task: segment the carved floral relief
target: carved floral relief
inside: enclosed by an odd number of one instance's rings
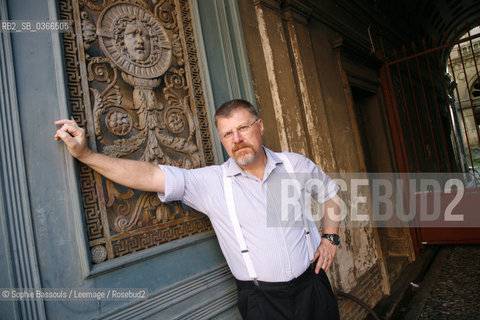
[[[73,21],[75,33],[64,34],[65,58],[67,67],[72,115],[87,131],[93,149],[106,155],[188,168],[195,168],[215,163],[197,59],[188,0],[118,1],[61,0],[60,5],[62,18]],[[207,217],[178,203],[161,204],[156,194],[137,191],[120,186],[102,177],[84,165],[79,164],[79,171],[86,224],[93,262],[98,263],[140,250],[211,229]]]

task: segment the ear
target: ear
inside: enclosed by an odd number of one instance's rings
[[[258,123],[261,133],[262,136],[264,133],[264,129],[263,120],[260,118],[259,117]]]

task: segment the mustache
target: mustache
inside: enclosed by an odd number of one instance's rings
[[[247,147],[251,147],[251,145],[247,143],[241,143],[236,145],[235,145],[233,149],[233,152],[235,152],[239,150],[240,149]]]

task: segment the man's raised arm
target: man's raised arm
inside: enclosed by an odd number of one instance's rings
[[[164,192],[165,188],[165,177],[160,167],[147,162],[116,158],[109,157],[92,151],[88,148],[87,141],[84,129],[80,128],[74,120],[57,120],[54,124],[63,126],[56,131],[55,140],[62,140],[65,144],[72,155],[80,161],[84,163],[100,174],[117,183],[135,189],[156,192]]]

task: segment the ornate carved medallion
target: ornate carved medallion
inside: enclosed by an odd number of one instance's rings
[[[155,78],[164,74],[170,66],[171,54],[171,45],[166,33],[161,23],[147,10],[135,4],[125,3],[120,2],[106,7],[101,14],[97,22],[97,33],[99,37],[99,42],[102,49],[106,56],[122,70],[127,73],[142,78]]]
[[[195,45],[188,0],[116,1],[60,0],[61,18],[73,21],[75,33],[64,33],[64,44],[72,115],[88,132],[91,147],[97,151],[113,157],[120,157],[189,168],[215,164]],[[92,261],[98,263],[167,242],[211,229],[208,219],[203,215],[178,203],[161,204],[156,194],[141,192],[117,185],[99,175],[86,166],[79,164],[79,171],[85,218]]]

